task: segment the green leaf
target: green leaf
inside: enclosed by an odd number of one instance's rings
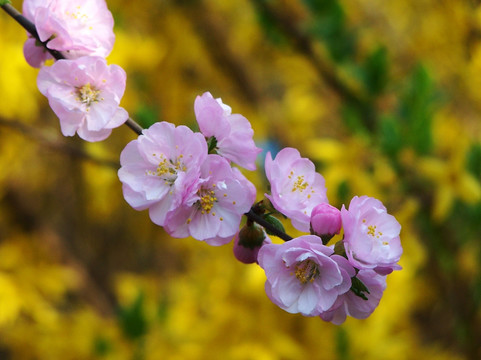
[[[312,21],[308,26],[308,30],[312,35],[320,40],[324,41],[327,48],[332,58],[337,62],[341,62],[348,59],[355,53],[357,40],[355,33],[351,31],[346,27],[345,14],[344,10],[338,0],[326,0],[322,1],[316,0],[304,0],[303,2],[311,12]]]
[[[368,300],[367,295],[366,297],[365,293],[369,294],[370,293],[368,289],[363,282],[356,277],[353,277],[352,279],[351,277],[352,285],[350,290],[356,295],[360,297],[365,300]]]
[[[146,334],[148,325],[143,306],[144,304],[144,296],[142,292],[140,292],[136,298],[133,303],[127,306],[121,307],[118,310],[117,315],[120,326],[125,336],[130,339],[134,340]]]
[[[363,120],[361,109],[355,106],[349,104],[345,104],[341,109],[342,120],[348,129],[352,132],[356,134],[364,135],[368,135],[367,127]]]
[[[345,180],[339,184],[339,185],[337,189],[337,196],[339,200],[340,203],[347,203],[351,195],[351,191],[349,183]]]
[[[336,350],[338,357],[336,357],[340,360],[347,360],[351,359],[350,352],[349,339],[347,331],[342,327],[338,327],[337,329],[335,338]]]
[[[138,122],[143,128],[148,128],[159,120],[160,116],[158,107],[150,106],[144,103],[139,106],[136,110],[135,114],[135,118]]]
[[[362,79],[365,87],[369,94],[374,95],[378,95],[383,92],[387,84],[388,80],[388,70],[389,64],[388,62],[387,51],[385,47],[381,46],[374,50],[366,59],[363,65],[362,70]]]
[[[402,148],[404,144],[401,132],[399,120],[394,117],[390,116],[386,116],[381,118],[379,125],[378,133],[379,143],[384,154],[388,155],[391,159],[395,159],[398,153]]]
[[[476,144],[472,144],[467,154],[467,170],[473,175],[478,178],[481,178],[481,144],[479,143],[474,143]]]
[[[268,214],[263,216],[263,218],[275,228],[279,231],[285,233],[285,230],[280,220],[273,216]],[[270,235],[276,236],[277,235],[273,233],[267,229],[265,229],[267,234]]]
[[[7,4],[11,4],[11,1],[7,0],[0,0],[0,6],[3,6]]]
[[[168,317],[169,309],[169,301],[168,297],[165,295],[159,299],[157,310],[157,317],[161,323],[165,323]]]
[[[432,128],[431,130],[433,109],[436,98],[435,89],[431,79],[426,69],[422,66],[418,66],[414,71],[411,77],[401,100],[399,115],[400,119],[403,123],[403,137],[406,143],[416,151],[419,155],[426,155],[431,151],[432,145]]]
[[[93,346],[93,350],[94,354],[95,355],[99,357],[103,357],[109,354],[112,350],[112,344],[110,340],[102,336],[97,336],[94,340]]]
[[[256,9],[256,14],[258,22],[263,30],[266,38],[273,44],[277,46],[282,46],[287,45],[288,41],[280,30],[277,23],[276,18],[275,20],[267,9],[268,4],[269,0],[257,0],[252,2]]]

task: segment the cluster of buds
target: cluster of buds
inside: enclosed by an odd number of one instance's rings
[[[233,113],[230,107],[207,92],[195,99],[194,111],[200,132],[166,122],[159,122],[140,132],[139,137],[127,144],[120,156],[121,167],[118,172],[125,200],[136,210],[148,210],[152,221],[163,228],[174,238],[192,237],[213,246],[223,245],[234,239],[234,256],[243,263],[257,263],[266,271],[266,295],[277,305],[288,312],[318,317],[339,325],[349,316],[366,319],[377,306],[386,286],[386,276],[399,268],[398,262],[402,253],[399,235],[400,225],[379,200],[366,196],[354,197],[347,208],[338,209],[328,204],[324,177],[316,172],[314,164],[293,148],[284,148],[273,158],[269,152],[265,160],[265,171],[271,190],[256,206],[256,189],[234,164],[248,170],[256,170],[256,159],[261,150],[254,143],[252,125],[243,115]],[[40,68],[37,83],[59,120],[62,133],[66,136],[77,134],[86,141],[98,141],[106,139],[113,129],[129,120],[127,112],[119,106],[126,84],[126,72],[117,65],[107,65],[105,58],[110,52],[114,43],[113,20],[104,0],[71,1],[63,0],[24,0],[23,7],[24,17],[34,23],[38,37],[29,36],[23,49],[28,64]],[[286,235],[280,221],[271,215],[278,213],[291,220],[292,227],[306,234],[293,239]],[[63,57],[49,66],[44,65],[51,56],[45,49],[59,51]],[[243,215],[255,213],[262,221],[250,217],[239,231]],[[268,235],[280,235],[286,242],[280,244],[272,242]],[[342,232],[344,237],[329,246],[331,239]]]

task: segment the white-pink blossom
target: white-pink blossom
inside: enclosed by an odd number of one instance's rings
[[[200,177],[200,168],[207,156],[207,147],[204,137],[199,133],[195,133],[184,125],[176,127],[172,124],[164,122],[154,124],[135,140],[131,141],[123,150],[120,157],[121,167],[118,172],[119,179],[123,184],[123,193],[126,200],[134,209],[139,210],[149,209],[149,214],[153,222],[164,227],[167,214],[182,204],[196,194],[199,187]]]
[[[83,139],[89,141],[98,141],[103,140],[109,136],[113,128],[120,126],[128,119],[128,113],[118,105],[125,91],[126,81],[126,75],[124,70],[116,65],[107,65],[105,58],[85,56],[74,60],[59,60],[49,67],[42,67],[39,72],[37,82],[40,92],[47,97],[51,108],[59,118],[62,133],[66,136],[72,136],[76,133]]]
[[[351,200],[348,210],[343,206],[341,210],[342,223],[344,231],[344,243],[347,256],[352,265],[359,269],[372,269],[384,275],[401,268],[397,263],[403,251],[400,240],[400,234],[401,226],[394,216],[388,214],[386,209],[380,200],[366,196],[356,197]]]
[[[337,300],[329,310],[321,313],[320,317],[324,320],[339,325],[343,323],[348,315],[358,319],[364,319],[371,315],[372,313],[378,305],[386,287],[386,276],[379,275],[379,274],[372,270],[360,270],[356,276],[366,287],[369,292],[364,292],[365,299],[357,295],[353,291],[349,291],[339,296]]]
[[[273,161],[270,153],[267,154],[265,164],[265,171],[271,187],[271,195],[265,194],[276,210],[287,216],[291,221],[294,227],[300,231],[309,232],[311,215],[313,208],[317,205],[323,202],[328,202],[326,194],[325,180],[320,174],[316,172],[314,164],[308,158],[301,158],[299,151],[293,148],[283,148],[276,156]]]
[[[253,138],[253,131],[249,121],[243,116],[239,114],[232,114],[230,107],[222,103],[221,98],[215,99],[208,91],[201,96],[197,96],[194,106],[195,113],[199,128],[206,138],[215,137],[217,142],[216,149],[218,154],[235,163],[249,170],[255,170],[256,166],[255,162],[257,156],[262,150],[256,147]]]
[[[201,169],[199,186],[195,192],[178,207],[168,214],[165,224],[165,229],[173,237],[186,237],[191,236],[198,240],[204,241],[211,245],[222,245],[230,242],[238,231],[243,214],[249,211],[255,200],[256,195],[254,186],[239,172],[234,170],[226,159],[218,155],[210,154],[202,164]]]
[[[105,57],[111,52],[115,39],[113,28],[114,21],[112,15],[108,9],[105,0],[23,0],[23,15],[34,23],[41,42],[48,41],[47,48],[59,51],[67,58],[72,59],[87,55]],[[31,36],[24,46],[24,53],[28,63],[38,68],[46,59],[51,57],[49,53],[35,48],[41,47]]]
[[[305,235],[286,242],[280,245],[276,244],[268,244],[261,247],[257,259],[259,264],[265,271],[267,279],[265,286],[266,293],[273,302],[286,311],[292,313],[300,313],[306,316],[316,316],[332,307],[339,295],[343,294],[349,290],[351,286],[350,278],[354,273],[354,269],[346,262],[339,265],[335,258],[332,258],[333,252],[332,248],[323,245],[321,239],[314,235]]]

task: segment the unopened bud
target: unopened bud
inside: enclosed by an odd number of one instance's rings
[[[246,225],[235,235],[234,242],[233,251],[236,259],[243,263],[248,264],[257,262],[257,256],[260,249],[263,244],[271,242],[264,232],[263,228],[255,224]]]
[[[339,234],[342,224],[341,215],[340,210],[327,203],[321,203],[312,210],[311,216],[310,225],[311,234],[313,234],[321,237],[325,245],[335,234]]]

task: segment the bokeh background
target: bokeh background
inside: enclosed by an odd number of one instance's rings
[[[214,248],[192,239],[173,239],[149,221],[147,212],[135,212],[124,200],[116,173],[121,149],[136,136],[126,127],[117,128],[105,142],[92,144],[61,136],[58,121],[36,86],[37,71],[26,64],[21,53],[26,32],[3,11],[0,17],[0,359],[340,359],[481,359],[481,8],[479,0],[136,0],[107,0],[115,19],[116,44],[107,61],[121,65],[128,74],[127,89],[121,105],[144,127],[161,120],[195,127],[193,104],[196,96],[208,90],[251,121],[259,147],[274,152],[285,146],[297,147],[303,156],[311,158],[326,180],[330,202],[339,207],[356,194],[379,197],[402,224],[403,269],[389,276],[387,290],[377,310],[366,320],[349,319],[341,326],[286,313],[270,302],[264,292],[264,273],[257,265],[242,265],[232,256],[232,244]],[[245,174],[257,185],[260,200],[266,187],[260,159],[259,172]],[[299,234],[286,224],[289,234]],[[20,10],[22,1],[11,1]]]

